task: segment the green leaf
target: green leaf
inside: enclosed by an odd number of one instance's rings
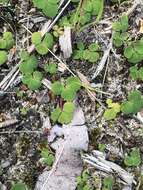
[[[62,124],[66,124],[70,123],[73,117],[73,113],[68,113],[63,111],[59,117],[58,120],[58,122]]]
[[[143,67],[139,69],[138,74],[138,78],[141,80],[143,80]]]
[[[98,44],[97,43],[93,43],[89,45],[88,49],[91,51],[98,51],[100,48]]]
[[[75,105],[71,102],[66,102],[64,105],[63,111],[69,113],[73,113],[75,109]]]
[[[69,86],[67,86],[62,90],[61,95],[61,96],[64,100],[69,101],[73,101],[75,99],[76,95],[76,91]]]
[[[22,51],[20,54],[20,57],[22,61],[24,61],[28,60],[30,56],[28,52],[23,50]]]
[[[133,101],[131,100],[136,101],[137,101],[141,99],[142,97],[141,98],[142,95],[140,91],[139,90],[135,90],[131,92],[128,96],[128,100]]]
[[[128,31],[127,30],[129,25],[128,24],[128,17],[125,13],[121,18],[121,28],[122,32]]]
[[[42,39],[41,32],[36,32],[32,33],[32,43],[35,45],[37,45],[41,43]]]
[[[123,102],[121,106],[121,111],[126,114],[134,114],[140,111],[143,107],[143,99],[141,95],[141,92],[137,90],[133,91],[128,95],[128,101]]]
[[[99,59],[100,55],[99,57],[99,53],[95,52],[90,52],[89,55],[88,61],[92,63],[96,63]]]
[[[42,12],[47,16],[51,18],[55,16],[56,16],[56,15],[58,12],[58,4],[59,0],[52,0],[54,1],[48,0],[43,0],[42,4],[41,1],[42,0],[32,0],[34,4],[34,6],[38,7],[36,8],[42,9]]]
[[[20,71],[24,74],[26,74],[24,75],[30,74],[36,69],[38,65],[38,61],[36,57],[34,55],[28,56],[29,55],[25,53],[25,56],[23,53],[23,58],[26,60],[22,61],[22,62],[19,67]]]
[[[83,50],[74,50],[74,53],[73,58],[78,60],[78,59],[82,60],[83,56]]]
[[[54,156],[51,154],[49,154],[48,157],[44,158],[44,160],[43,160],[46,165],[51,166],[52,166],[52,165],[54,161]]]
[[[135,148],[130,152],[130,154],[125,157],[124,161],[125,165],[129,166],[132,167],[130,166],[136,167],[140,165],[141,163],[141,158],[139,149]]]
[[[105,109],[104,116],[105,120],[108,120],[106,121],[111,120],[116,118],[116,114],[118,113],[114,112],[114,109],[107,109],[106,111]]]
[[[90,51],[87,49],[83,51],[83,59],[88,60],[90,59]]]
[[[48,52],[48,48],[45,43],[41,42],[43,43],[41,43],[37,45],[36,46],[35,48],[37,52],[41,55],[46,55]]]
[[[134,80],[138,80],[136,79],[140,78],[140,76],[137,66],[134,66],[129,69],[130,71],[130,75]]]
[[[80,42],[77,43],[77,48],[80,50],[84,50],[85,48],[84,43],[80,41]]]
[[[52,92],[56,95],[61,95],[61,93],[64,87],[63,88],[63,84],[60,83],[62,82],[57,81],[55,82],[51,85]]]
[[[55,123],[57,121],[59,117],[62,112],[62,111],[58,106],[51,114],[51,118]]]
[[[53,162],[54,162],[54,158],[53,154],[51,154],[47,148],[43,148],[41,152],[41,155],[43,159],[43,161],[46,165],[51,166],[52,166]]]
[[[0,49],[6,49],[7,45],[7,41],[4,39],[0,39]]]
[[[124,56],[128,59],[130,59],[132,56],[134,52],[132,47],[130,46],[128,46],[128,47],[124,49]]]
[[[42,10],[45,15],[51,18],[52,18],[57,15],[58,11],[58,4],[51,4],[47,2],[47,6],[42,9],[44,10]]]
[[[50,73],[51,74],[55,74],[57,71],[57,65],[54,63],[48,63],[50,64],[46,64],[45,63],[44,68],[45,71]]]
[[[81,80],[80,82],[79,78],[75,77],[68,77],[67,81],[66,82],[66,86],[70,88],[74,91],[78,91],[81,87]]]
[[[121,107],[121,111],[126,114],[131,114],[135,112],[134,109],[134,102],[130,101],[125,101],[127,102],[122,103]]]
[[[8,59],[7,54],[7,52],[5,51],[0,51],[0,66],[5,63],[6,63],[7,59]]]
[[[12,190],[27,190],[27,188],[25,184],[20,182],[15,184],[14,184],[11,189]]]
[[[116,118],[118,112],[119,113],[121,109],[121,107],[119,103],[113,103],[111,99],[107,99],[106,103],[108,104],[108,108],[109,108],[111,109],[106,109],[104,113],[104,116],[105,120],[111,120]]]
[[[42,79],[42,74],[40,72],[36,71],[29,77],[29,80],[26,80],[29,82],[27,84],[29,89],[32,90],[38,90],[36,89],[40,88]]]
[[[43,41],[43,43],[48,47],[46,48],[51,49],[53,47],[54,41],[53,36],[49,33],[47,33],[44,38]]]

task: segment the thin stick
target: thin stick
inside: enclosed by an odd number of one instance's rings
[[[96,70],[92,78],[93,79],[94,79],[100,74],[103,69],[105,65],[110,52],[112,48],[112,37],[111,39],[107,49],[104,51],[104,54],[99,64],[98,65]]]
[[[5,78],[1,81],[0,86],[1,89],[4,84],[5,83],[6,83],[8,79],[12,77],[12,76],[16,71],[19,66],[20,62],[19,64],[15,65],[12,70],[8,73],[8,75],[4,77]]]
[[[49,49],[49,51],[61,64],[61,66],[63,66],[74,76],[76,76],[68,67],[62,60],[58,57]]]
[[[32,134],[36,133],[37,134],[43,134],[43,132],[41,131],[30,131],[26,130],[28,131],[24,130],[20,130],[22,131],[8,131],[0,132],[0,135],[7,134],[19,134],[23,133]]]
[[[6,91],[10,85],[15,79],[19,72],[19,68],[12,77],[11,79],[8,83],[4,88],[4,91]]]
[[[0,128],[8,127],[8,126],[16,124],[18,121],[17,119],[11,119],[7,120],[3,122],[0,123]]]

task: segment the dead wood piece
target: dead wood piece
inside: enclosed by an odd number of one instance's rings
[[[64,27],[64,34],[63,35],[59,37],[59,43],[65,59],[70,58],[70,57],[72,53],[72,49],[71,36],[71,27]]]

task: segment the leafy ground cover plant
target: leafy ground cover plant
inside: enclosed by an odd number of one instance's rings
[[[125,156],[124,162],[126,166],[130,166],[131,168],[131,166],[135,167],[140,165],[141,163],[141,159],[140,152],[138,148],[133,148],[129,155]]]
[[[19,68],[23,75],[22,82],[27,85],[29,89],[34,90],[38,90],[36,89],[40,88],[42,79],[43,77],[41,72],[37,71],[36,70],[38,65],[38,61],[34,55],[30,55],[26,52],[22,52],[21,55],[21,63],[19,67]]]
[[[78,42],[80,43],[77,43],[77,50],[74,51],[74,56],[73,54],[74,59],[81,60],[86,60],[91,63],[95,63],[99,60],[100,56],[99,50],[100,52],[100,47],[97,43],[93,43],[91,44],[86,48],[82,42]]]
[[[113,103],[111,99],[108,99],[106,102],[108,106],[108,109],[105,110],[104,115],[105,120],[110,120],[115,119],[117,115],[120,111],[121,108],[119,107],[121,107],[119,103]]]
[[[129,33],[127,31],[129,26],[128,21],[128,17],[127,15],[123,15],[120,19],[120,21],[113,23],[112,27],[113,29],[113,33],[114,31],[113,36],[113,43],[116,47],[120,47],[127,41],[129,37]]]
[[[130,69],[130,75],[132,79],[137,80],[143,80],[143,67],[142,67],[138,69],[139,68],[135,65],[134,67],[133,65]]]
[[[70,26],[75,27],[77,24],[78,28],[80,26],[82,26],[90,22],[92,18],[92,16],[96,16],[97,21],[99,16],[99,18],[100,18],[102,14],[104,5],[104,1],[102,0],[89,0],[87,1],[83,1],[82,5],[81,6],[77,6],[79,7],[71,13],[70,13],[66,16],[65,16],[61,19],[60,24],[62,26]],[[71,2],[79,2],[78,0],[74,0]]]
[[[48,49],[52,48],[53,47],[54,39],[53,41],[53,36],[49,33],[46,34],[43,40],[42,37],[41,32],[34,32],[32,35],[32,39],[31,37],[32,42],[35,46],[36,51],[41,55],[44,55],[48,53]]]
[[[40,0],[32,0],[35,7],[38,7],[36,8],[41,9],[44,14],[49,17],[52,18],[58,13],[58,10],[59,0],[48,0],[40,2],[42,1]]]
[[[67,79],[64,84],[58,81],[55,82],[51,85],[52,91],[55,95],[59,95],[66,101],[73,101],[75,98],[77,91],[81,88],[81,84],[80,80],[76,77],[71,77],[67,78]]]
[[[143,39],[135,41],[134,41],[129,44],[124,50],[124,56],[127,58],[128,62],[135,64],[143,60]]]
[[[132,91],[130,94],[129,92],[128,99],[128,100],[122,103],[121,106],[121,111],[126,114],[135,114],[140,111],[143,107],[143,98],[141,92],[137,90]]]
[[[41,151],[42,163],[43,163],[49,166],[52,166],[53,163],[55,158],[54,159],[54,155],[47,149],[49,148],[43,148]]]
[[[66,102],[63,107],[63,109],[62,109],[59,107],[56,108],[51,114],[51,118],[54,122],[58,122],[57,121],[62,124],[67,124],[72,120],[74,111],[75,109],[75,105],[71,102]]]
[[[8,59],[7,56],[7,50],[8,50],[13,47],[14,43],[14,39],[12,33],[10,32],[5,32],[4,31],[3,36],[4,37],[0,38],[0,65],[4,64],[7,60]]]

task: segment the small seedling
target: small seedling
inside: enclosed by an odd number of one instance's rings
[[[24,183],[20,182],[19,182],[15,184],[14,184],[11,189],[12,190],[28,190],[28,189]]]
[[[73,101],[75,98],[77,91],[81,88],[81,84],[80,80],[76,77],[69,77],[65,82],[65,84],[62,84],[62,83],[58,81],[54,82],[51,86],[52,88],[52,92],[56,95],[61,95],[62,98],[66,101]]]
[[[32,0],[35,7],[38,7],[36,8],[41,9],[44,14],[49,17],[52,18],[58,13],[59,0],[51,0],[43,1],[41,4],[41,0]]]
[[[51,74],[55,74],[57,71],[57,64],[55,63],[50,63],[52,62],[49,63],[44,65],[44,70],[49,73]]]
[[[108,99],[106,102],[108,106],[108,109],[105,110],[104,115],[105,120],[110,120],[115,119],[117,115],[120,111],[120,107],[121,107],[119,103],[113,103],[111,99]]]
[[[19,67],[19,68],[23,75],[22,82],[27,85],[29,89],[33,90],[37,90],[41,86],[42,78],[43,78],[41,73],[38,71],[36,71],[38,65],[38,61],[34,55],[30,55],[26,52],[25,51],[21,53],[21,63]]]
[[[140,165],[141,163],[141,158],[139,149],[136,148],[132,149],[132,150],[129,155],[125,156],[124,162],[126,166],[134,166],[135,167]]]
[[[81,60],[86,60],[91,63],[95,63],[99,60],[100,56],[99,52],[100,50],[100,48],[98,44],[97,43],[93,43],[88,46],[88,48],[85,48],[84,44],[81,42],[77,44],[77,50],[74,51],[74,59]]]
[[[112,27],[114,32],[113,35],[113,43],[116,47],[120,47],[125,44],[128,40],[129,38],[129,34],[125,31],[127,31],[129,26],[128,21],[128,17],[127,15],[123,15],[120,19],[120,21],[113,23]]]
[[[138,40],[134,42],[134,41],[129,44],[124,50],[124,56],[127,58],[128,62],[135,64],[142,61],[143,59],[143,39],[139,40]]]
[[[104,152],[106,148],[106,145],[104,144],[98,144],[98,149],[102,152]]]
[[[47,165],[49,166],[53,166],[52,165],[55,159],[53,154],[47,149],[49,148],[43,148],[41,151],[42,162]]]
[[[57,25],[56,24],[53,28],[53,34],[55,37],[59,37],[64,34],[64,30],[63,27],[61,27]]]
[[[57,121],[62,124],[66,124],[70,123],[73,117],[73,115],[75,108],[74,104],[71,102],[66,102],[63,107],[63,109],[62,109],[59,107],[58,107],[53,111],[51,115],[51,119],[55,122]]]
[[[140,111],[143,107],[143,98],[141,92],[137,90],[132,91],[131,93],[129,93],[128,97],[128,101],[123,102],[121,106],[121,111],[126,114],[135,114]]]
[[[49,49],[51,49],[53,46],[54,41],[53,40],[53,36],[49,33],[46,34],[43,40],[42,41],[42,37],[41,32],[34,32],[32,35],[31,42],[32,40],[32,42],[35,46],[36,51],[41,55],[44,55],[48,53]]]

